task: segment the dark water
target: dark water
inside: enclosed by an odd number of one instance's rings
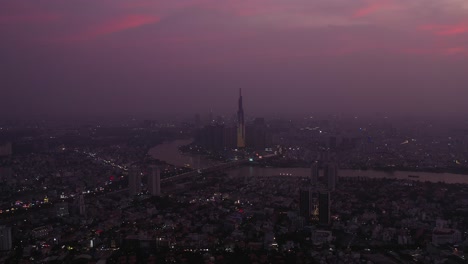
[[[360,177],[383,178],[406,179],[435,182],[458,183],[468,184],[468,175],[455,174],[449,173],[416,172],[402,171],[396,171],[390,172],[384,171],[364,170],[366,171],[343,169],[338,172],[339,177]],[[177,140],[170,142],[166,142],[155,147],[150,150],[149,154],[158,159],[163,160],[170,164],[181,166],[188,164],[195,169],[204,168],[218,164],[219,162],[209,160],[200,155],[183,155],[178,149],[179,146],[191,143],[191,140]],[[259,167],[246,166],[234,169],[228,172],[229,176],[240,177],[253,177],[257,176],[261,177],[276,176],[307,177],[310,173],[310,168],[267,168]],[[413,177],[407,177],[411,175]]]
[[[154,158],[165,161],[170,164],[177,166],[184,166],[189,165],[195,169],[200,169],[208,167],[218,164],[220,162],[210,160],[201,155],[187,155],[180,152],[178,148],[181,146],[190,144],[194,140],[178,140],[174,141],[166,142],[155,147],[149,150],[149,154]]]

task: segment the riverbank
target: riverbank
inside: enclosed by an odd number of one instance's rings
[[[436,182],[459,183],[468,184],[468,174],[461,174],[445,172],[427,171],[405,169],[397,170],[397,168],[390,170],[381,168],[371,169],[349,168],[351,169],[340,169],[338,173],[339,177],[358,177],[381,178],[388,178],[412,180]],[[190,165],[193,169],[204,168],[215,165],[221,162],[208,159],[203,155],[186,155],[179,150],[180,146],[191,144],[192,140],[176,140],[169,142],[165,142],[154,147],[148,152],[152,157],[177,166]],[[285,175],[301,177],[308,177],[310,174],[310,169],[307,163],[303,167],[281,166],[283,167],[276,166],[266,167],[270,165],[264,164],[261,166],[245,166],[227,171],[230,176],[241,177],[255,177],[276,176]],[[320,172],[323,176],[323,171]]]

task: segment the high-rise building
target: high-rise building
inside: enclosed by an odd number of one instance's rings
[[[0,144],[0,156],[11,156],[12,154],[12,144],[11,142],[7,142],[3,144]]]
[[[264,118],[256,118],[252,124],[246,126],[246,145],[250,148],[254,150],[265,150],[265,149],[269,144],[269,136],[266,124]]]
[[[322,225],[329,225],[330,223],[330,192],[326,191],[321,191],[319,194],[319,224]]]
[[[68,204],[67,202],[63,202],[55,205],[55,208],[56,216],[61,217],[67,216],[69,215]]]
[[[237,131],[235,126],[225,126],[224,129],[224,148],[227,149],[235,149],[237,146],[237,134],[236,136]]]
[[[337,175],[337,168],[336,164],[332,163],[330,163],[326,165],[325,170],[325,176],[327,180],[327,187],[329,191],[333,191],[336,189]]]
[[[160,196],[161,194],[161,186],[160,175],[160,171],[159,167],[153,165],[153,166],[150,167],[150,174],[148,178],[148,187],[149,193],[153,196]]]
[[[300,191],[299,204],[299,214],[307,220],[309,219],[312,212],[312,191],[309,189],[301,189]]]
[[[131,166],[129,170],[129,179],[128,177],[129,185],[129,192],[130,196],[133,196],[139,194],[141,190],[141,174],[137,166]]]
[[[225,129],[224,125],[220,124],[213,124],[203,127],[199,132],[199,133],[196,137],[196,142],[200,145],[210,150],[220,151],[224,149],[225,145],[225,140],[224,142],[225,134]]]
[[[319,169],[318,162],[313,161],[311,167],[310,182],[312,186],[317,186],[318,184],[319,173]]]
[[[320,152],[320,161],[323,163],[321,164],[328,162],[329,162],[330,158],[330,153],[327,151],[324,151]]]
[[[79,206],[79,213],[81,216],[85,216],[86,214],[86,208],[85,204],[84,195],[82,194],[80,195],[79,196],[79,202],[78,200]]]
[[[11,227],[4,226],[0,226],[0,251],[8,251],[12,249],[12,244]]]
[[[237,114],[238,119],[237,126],[237,147],[239,148],[243,148],[246,146],[245,135],[245,125],[244,114],[242,96],[241,89],[239,89],[238,111]]]

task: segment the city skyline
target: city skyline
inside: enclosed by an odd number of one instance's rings
[[[468,253],[468,37],[468,0],[78,0],[0,0],[0,263],[355,263],[467,263]]]
[[[4,77],[0,82],[3,91],[0,112],[3,118],[98,116],[108,117],[131,116],[185,115],[212,107],[217,112],[230,112],[233,106],[232,98],[238,88],[243,87],[249,99],[249,112],[257,115],[289,113],[354,113],[383,112],[391,114],[462,116],[468,112],[464,97],[468,97],[467,56],[468,25],[466,19],[468,8],[465,1],[451,0],[409,2],[400,0],[351,1],[339,0],[292,1],[234,1],[195,0],[177,1],[89,1],[67,2],[54,0],[45,2],[26,0],[16,1],[0,0],[0,53],[2,60],[0,67]]]

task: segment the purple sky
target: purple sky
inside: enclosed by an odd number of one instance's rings
[[[33,115],[146,115],[207,113],[211,107],[215,113],[235,113],[239,88],[243,88],[245,112],[254,115],[263,115],[267,113],[361,113],[365,112],[468,114],[468,1],[464,0],[181,0],[0,0],[0,116],[7,117],[13,116],[26,117]]]

